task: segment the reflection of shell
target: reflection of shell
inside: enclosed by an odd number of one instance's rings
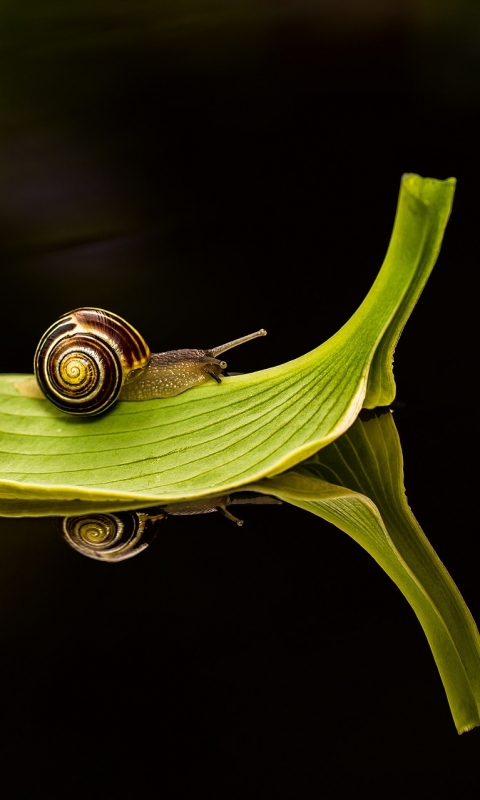
[[[160,522],[166,517],[163,513],[153,516],[143,512],[130,511],[113,513],[95,514],[67,517],[62,520],[62,528],[65,540],[75,549],[84,555],[98,560],[114,562],[124,560],[140,553],[147,547],[156,535]]]

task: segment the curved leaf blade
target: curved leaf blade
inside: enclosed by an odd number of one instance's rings
[[[402,181],[394,230],[385,262],[368,296],[350,320],[336,335],[315,350],[291,362],[261,372],[226,379],[220,386],[207,384],[172,398],[135,403],[121,403],[101,417],[85,420],[64,415],[46,402],[20,396],[13,385],[19,376],[0,376],[0,514],[14,513],[23,500],[23,514],[46,513],[49,501],[68,515],[71,502],[145,505],[224,493],[252,481],[284,471],[326,445],[346,431],[358,415],[367,393],[373,397],[373,386],[388,375],[392,386],[391,364],[387,364],[392,342],[406,319],[434,263],[453,197],[454,180],[438,181],[406,175]]]
[[[395,583],[411,605],[425,632],[442,680],[455,723],[459,734],[480,724],[480,637],[474,621],[453,580],[429,543],[408,505],[403,484],[403,458],[399,439],[391,413],[365,421],[358,419],[344,436],[293,470],[250,486],[250,490],[260,491],[301,507],[329,521],[347,533],[371,555]]]
[[[455,188],[455,179],[450,179],[444,182],[445,189],[442,193],[436,190],[436,182],[431,179],[422,179],[417,175],[412,174],[404,176],[405,206],[399,208],[395,227],[384,264],[396,265],[400,252],[406,259],[415,257],[413,252],[409,253],[406,247],[402,248],[401,241],[407,241],[406,228],[412,227],[412,219],[415,218],[418,227],[423,229],[424,242],[422,247],[418,249],[416,254],[419,259],[415,273],[374,354],[369,375],[364,407],[369,408],[389,405],[394,400],[396,392],[392,366],[394,351],[402,330],[418,299],[432,270],[439,253],[445,228],[450,214]],[[407,203],[411,207],[406,214]],[[395,241],[398,235],[400,242]]]

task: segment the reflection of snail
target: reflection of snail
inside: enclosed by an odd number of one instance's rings
[[[80,516],[65,517],[62,521],[62,528],[66,541],[79,552],[96,560],[117,562],[130,558],[140,553],[148,546],[155,536],[161,521],[165,519],[165,512],[154,515],[139,511],[122,512],[98,514],[93,513]]]
[[[227,363],[216,358],[229,349],[266,333],[264,329],[210,350],[185,349],[152,354],[140,334],[121,317],[100,309],[87,307],[75,310],[63,316],[45,332],[37,348],[34,360],[34,370],[38,385],[31,381],[20,381],[15,385],[22,394],[35,397],[47,397],[56,407],[70,414],[94,415],[103,412],[119,398],[123,400],[144,400],[172,396],[212,379],[220,383]]]
[[[65,540],[75,549],[82,554],[100,561],[117,562],[130,558],[142,552],[154,539],[162,522],[168,516],[206,514],[218,511],[238,525],[243,525],[243,521],[236,518],[227,509],[227,505],[236,504],[280,504],[280,500],[264,495],[233,498],[227,495],[176,503],[141,511],[89,514],[64,518],[61,523]]]

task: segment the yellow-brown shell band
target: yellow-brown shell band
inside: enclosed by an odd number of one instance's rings
[[[150,350],[144,339],[135,328],[119,316],[105,310],[91,307],[85,307],[73,311],[61,319],[70,319],[75,326],[73,333],[82,331],[97,336],[110,343],[115,350],[123,368],[128,372],[144,368],[148,365],[151,355]]]
[[[46,396],[59,409],[74,414],[94,414],[102,412],[116,400],[123,384],[123,376],[120,362],[115,352],[106,342],[87,334],[78,334],[74,337],[58,335],[54,330],[48,337],[43,339],[35,357],[35,371],[38,383]]]

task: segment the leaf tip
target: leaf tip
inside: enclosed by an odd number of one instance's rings
[[[431,199],[439,193],[453,197],[457,181],[456,177],[450,177],[443,180],[427,177],[425,178],[415,173],[403,173],[401,180],[401,187],[407,191],[414,197],[427,205],[430,203]]]
[[[474,720],[476,721],[470,722],[461,726],[457,726],[457,731],[459,735],[461,735],[472,730],[476,727],[480,726],[480,721],[478,720]]]

